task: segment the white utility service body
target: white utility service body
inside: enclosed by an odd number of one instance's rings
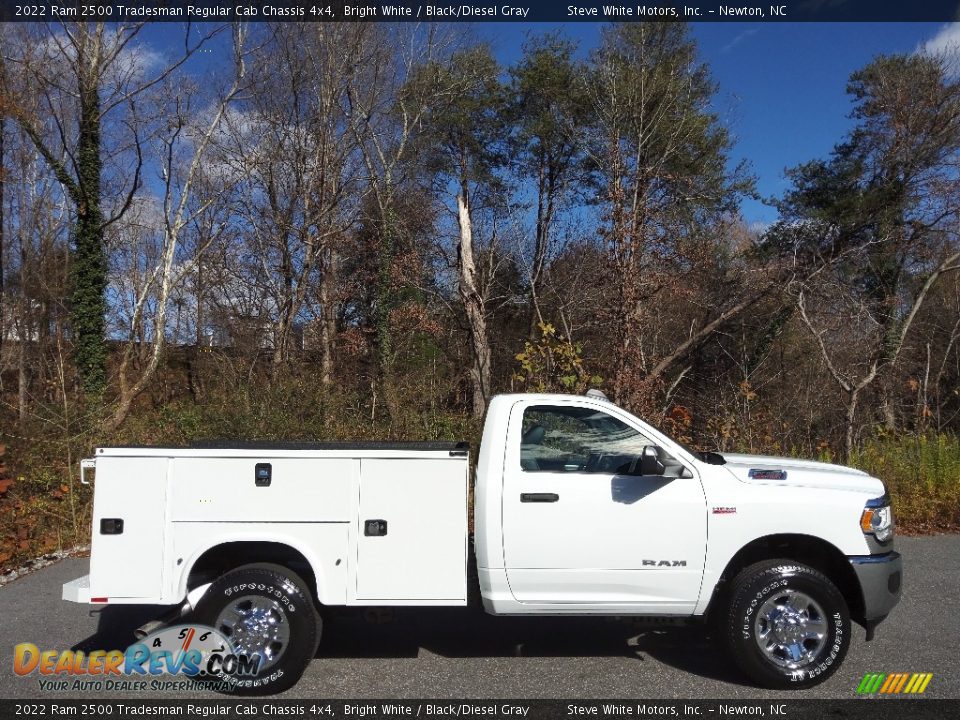
[[[892,545],[892,517],[882,481],[857,470],[830,464],[781,458],[693,453],[603,397],[523,394],[496,396],[489,404],[476,470],[473,545],[483,607],[492,614],[634,615],[696,619],[714,614],[718,603],[735,614],[735,596],[750,580],[738,574],[777,561],[791,560],[820,575],[791,606],[785,595],[762,608],[756,622],[756,641],[774,669],[811,682],[846,650],[821,663],[824,644],[847,642],[823,630],[834,602],[871,632],[899,599],[901,562]],[[98,448],[90,574],[64,586],[64,599],[80,602],[197,605],[217,575],[247,560],[293,562],[318,606],[467,605],[468,593],[468,527],[469,459],[465,446],[449,443],[322,443],[198,448]],[[822,642],[797,638],[802,624]],[[815,583],[825,579],[835,588],[820,595]],[[823,670],[803,674],[804,663],[817,661]],[[792,578],[791,569],[780,562],[781,575]]]
[[[308,561],[316,580],[317,600],[325,605],[466,605],[468,453],[448,443],[365,443],[306,446],[292,443],[225,449],[102,448],[97,450],[90,576],[69,600],[133,604],[176,604],[186,600],[191,569],[205,553],[224,544],[269,543],[291,547]],[[363,519],[387,520],[387,536],[364,535]],[[98,533],[103,520],[119,519],[123,522],[121,534]],[[270,484],[257,484],[256,466],[270,464]]]

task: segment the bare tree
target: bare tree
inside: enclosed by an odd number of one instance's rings
[[[780,205],[785,218],[770,234],[771,244],[810,268],[811,282],[796,285],[797,304],[805,325],[816,339],[829,374],[847,397],[845,451],[849,454],[853,447],[855,416],[861,392],[876,384],[881,394],[880,411],[888,428],[895,431],[896,419],[890,396],[890,374],[899,357],[909,330],[934,285],[942,275],[956,269],[960,255],[957,242],[959,217],[957,169],[960,165],[960,84],[948,60],[940,56],[880,56],[852,75],[848,89],[854,100],[853,116],[858,123],[826,161],[814,161],[790,171],[795,186]],[[843,369],[837,358],[847,343],[828,343],[808,301],[819,288],[828,306],[845,305],[848,325],[861,325],[861,343],[853,366],[861,370]]]
[[[184,265],[192,265],[192,259],[176,263],[183,234],[190,224],[213,204],[214,198],[196,199],[194,195],[209,145],[214,135],[221,131],[225,113],[243,89],[246,79],[249,50],[246,46],[246,28],[238,24],[233,26],[233,51],[231,80],[210,108],[203,113],[202,122],[196,122],[196,109],[182,79],[176,86],[181,90],[173,93],[167,117],[167,132],[158,138],[162,153],[161,168],[163,182],[162,213],[163,217],[162,244],[158,258],[142,286],[133,306],[131,325],[137,329],[145,320],[145,315],[151,306],[155,309],[151,320],[147,356],[139,372],[135,374],[133,361],[144,346],[133,337],[126,343],[118,368],[118,397],[112,413],[104,426],[108,431],[114,430],[124,422],[130,411],[132,403],[148,386],[157,370],[166,343],[169,302],[175,286],[184,280],[186,272]]]
[[[209,33],[192,43],[189,27],[182,57],[158,70],[148,66],[138,54],[134,43],[144,24],[80,23],[29,26],[0,58],[0,91],[7,99],[8,110],[47,163],[74,207],[73,241],[75,248],[70,309],[75,361],[86,391],[99,396],[106,386],[106,343],[104,321],[106,312],[107,258],[104,240],[105,230],[124,216],[141,184],[142,161],[140,138],[135,131],[135,104],[142,94],[165,80],[210,37]],[[115,185],[108,194],[120,198],[114,206],[104,200],[104,182]],[[15,67],[18,77],[13,79],[11,67]]]
[[[483,417],[492,389],[492,357],[487,321],[486,295],[479,282],[476,262],[477,244],[475,236],[476,217],[481,210],[484,196],[491,198],[490,186],[501,187],[495,172],[500,159],[496,153],[498,131],[501,127],[502,93],[498,80],[499,68],[488,49],[482,46],[456,53],[437,74],[445,84],[458,89],[453,95],[432,109],[433,135],[439,142],[440,183],[453,182],[459,236],[457,246],[458,295],[466,318],[472,358],[470,373],[472,389],[472,409],[475,417]],[[492,247],[489,257],[494,256]]]
[[[282,24],[272,28],[268,39],[257,52],[262,56],[251,79],[250,98],[240,110],[227,117],[231,135],[219,142],[219,150],[242,178],[240,206],[248,221],[252,252],[263,266],[263,277],[273,302],[273,365],[278,366],[289,358],[294,325],[305,322],[304,309],[309,298],[319,297],[320,311],[321,376],[326,384],[332,381],[335,327],[338,244],[355,220],[359,190],[357,153],[353,133],[345,115],[346,96],[354,71],[343,63],[343,47],[350,44],[360,28],[354,24]]]
[[[389,413],[393,402],[389,388],[393,356],[391,315],[396,303],[395,262],[406,232],[404,220],[398,212],[398,193],[414,182],[422,167],[413,155],[419,138],[429,131],[428,116],[437,104],[453,96],[459,85],[440,82],[424,70],[449,57],[455,39],[441,25],[400,25],[389,31],[382,25],[364,24],[365,32],[358,34],[354,43],[344,48],[344,53],[355,73],[355,80],[348,90],[350,123],[365,166],[375,218],[366,218],[376,230],[378,240],[374,315],[376,356],[378,376],[374,385],[375,395],[383,395]]]
[[[848,298],[845,302],[849,312],[842,315],[840,323],[833,328],[835,336],[834,346],[844,348],[849,340],[853,321],[859,313],[869,326],[867,332],[870,337],[865,346],[875,349],[869,356],[855,359],[853,366],[862,365],[859,375],[854,369],[843,370],[837,360],[838,351],[830,349],[825,339],[826,329],[817,327],[808,310],[807,289],[801,285],[796,292],[797,307],[804,324],[815,339],[822,358],[832,378],[846,395],[845,435],[844,450],[848,458],[853,449],[855,438],[855,420],[861,393],[875,382],[881,372],[895,364],[899,357],[909,330],[932,289],[943,274],[960,269],[960,250],[944,258],[927,273],[914,297],[904,308],[905,313],[892,336],[881,321],[869,314],[864,306],[852,307]]]

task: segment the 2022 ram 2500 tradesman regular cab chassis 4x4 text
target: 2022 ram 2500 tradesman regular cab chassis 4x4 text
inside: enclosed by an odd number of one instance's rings
[[[493,615],[537,614],[650,616],[711,622],[741,669],[763,687],[806,687],[825,679],[841,664],[851,641],[851,619],[867,627],[867,639],[900,598],[901,558],[893,549],[893,517],[883,483],[859,470],[815,461],[692,452],[597,394],[584,396],[527,394],[495,396],[488,409],[476,470],[473,547],[483,607]],[[82,467],[96,470],[90,575],[64,585],[63,599],[84,603],[165,604],[178,608],[260,658],[258,674],[237,686],[240,692],[272,693],[295,684],[320,644],[323,609],[332,606],[466,606],[468,597],[468,511],[469,460],[465,445],[437,443],[293,443],[182,448],[101,448]]]

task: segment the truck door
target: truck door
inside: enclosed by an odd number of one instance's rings
[[[630,416],[574,400],[564,404],[532,405],[522,401],[513,407],[509,425],[502,498],[504,561],[511,592],[519,602],[537,604],[631,605],[646,613],[691,614],[699,595],[705,556],[707,516],[705,494],[695,471],[661,450],[664,476],[643,476],[632,473],[644,446],[657,445],[632,424]]]

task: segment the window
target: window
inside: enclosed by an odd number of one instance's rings
[[[627,424],[607,414],[591,408],[556,406],[532,406],[525,409],[523,416],[521,444],[521,466],[523,470],[535,472],[565,472],[612,473],[625,472],[638,458],[644,447],[655,443]]]

